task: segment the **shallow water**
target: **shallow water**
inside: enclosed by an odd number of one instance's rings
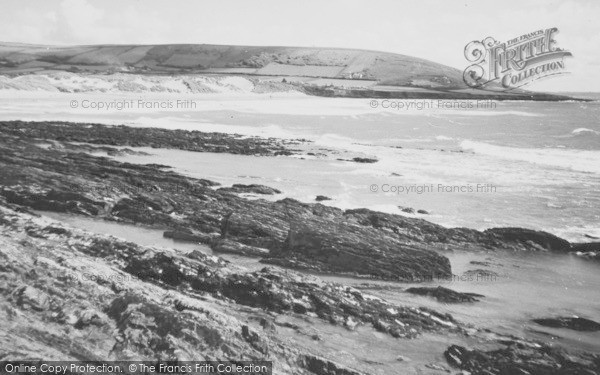
[[[570,330],[546,328],[530,321],[535,318],[578,315],[596,321],[600,320],[600,301],[597,297],[600,286],[600,275],[597,264],[573,256],[542,253],[511,253],[500,251],[483,253],[470,253],[466,252],[444,253],[450,260],[454,275],[461,276],[467,270],[490,270],[498,273],[498,277],[481,277],[470,280],[455,277],[453,281],[429,282],[433,286],[441,285],[457,291],[481,294],[485,296],[478,302],[471,304],[441,304],[427,297],[412,295],[391,290],[370,290],[375,294],[398,304],[417,304],[448,312],[460,320],[501,333],[527,337],[574,348],[576,347],[600,353],[600,332],[579,332]],[[489,262],[489,266],[473,265],[470,261]],[[333,281],[343,281],[333,277]]]
[[[136,225],[107,221],[100,219],[92,219],[69,214],[45,211],[37,211],[37,213],[67,224],[77,228],[83,229],[94,233],[111,235],[118,238],[144,246],[175,249],[186,253],[197,249],[208,254],[212,254],[212,250],[206,245],[174,240],[172,239],[163,237],[163,231],[156,229],[151,229]]]

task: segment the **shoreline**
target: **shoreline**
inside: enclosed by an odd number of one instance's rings
[[[468,92],[460,92],[447,88],[418,88],[424,92],[416,92],[408,90],[402,91],[400,87],[396,90],[356,89],[318,87],[307,85],[301,87],[310,95],[334,98],[351,98],[374,99],[402,99],[411,100],[416,99],[439,100],[480,100],[491,101],[548,102],[562,102],[566,101],[585,102],[591,102],[595,100],[591,99],[579,98],[549,93],[523,92],[515,94],[508,91],[491,91],[472,89]],[[464,91],[467,89],[458,89]]]
[[[145,94],[214,95],[226,94],[233,95],[305,96],[319,98],[374,99],[419,100],[432,100],[520,102],[594,102],[598,99],[585,98],[586,93],[551,93],[530,91],[519,89],[503,90],[498,86],[493,86],[489,89],[471,88],[465,85],[457,84],[450,86],[439,85],[432,82],[428,85],[421,86],[410,83],[402,84],[388,84],[376,80],[333,78],[325,76],[296,76],[218,72],[151,72],[123,71],[105,72],[101,71],[73,72],[66,70],[47,70],[16,72],[3,71],[0,65],[0,93],[15,91],[20,93],[42,91],[67,93],[124,94],[134,93]],[[83,90],[70,81],[74,79],[90,80]],[[136,77],[149,80],[143,84],[138,83]],[[169,87],[169,80],[176,83]]]
[[[202,238],[223,251],[265,253],[275,252],[276,257],[267,261],[299,268],[329,267],[319,262],[309,264],[296,258],[295,252],[303,253],[304,243],[296,245],[289,241],[292,235],[318,239],[327,238],[339,244],[347,242],[349,254],[360,248],[361,238],[350,239],[356,234],[338,228],[336,235],[321,233],[319,227],[326,228],[333,224],[346,226],[355,222],[360,224],[372,241],[380,241],[384,248],[396,242],[410,253],[413,247],[450,249],[454,247],[483,248],[497,247],[535,251],[541,250],[558,252],[585,251],[590,256],[598,252],[597,244],[574,244],[548,233],[522,228],[494,228],[483,231],[461,228],[445,228],[422,219],[361,209],[345,210],[313,203],[307,204],[288,198],[278,201],[246,200],[243,195],[249,193],[258,196],[270,196],[276,192],[262,186],[242,185],[236,190],[220,187],[216,190],[217,183],[203,179],[198,180],[179,175],[160,165],[139,165],[132,168],[126,164],[89,155],[93,150],[124,154],[134,152],[128,149],[110,150],[113,146],[126,147],[147,146],[161,148],[173,148],[200,152],[204,151],[251,155],[294,155],[293,146],[302,140],[282,142],[276,139],[242,138],[227,134],[153,128],[114,127],[96,124],[58,123],[49,122],[31,123],[18,121],[1,123],[0,134],[9,139],[15,137],[24,147],[53,159],[61,155],[75,158],[78,152],[87,152],[86,158],[76,161],[93,169],[98,162],[127,170],[133,169],[145,179],[136,178],[134,184],[126,178],[82,169],[80,176],[88,176],[91,182],[101,173],[104,179],[90,186],[80,183],[61,193],[59,188],[72,184],[65,175],[66,180],[46,186],[43,190],[59,190],[58,197],[66,201],[56,203],[49,197],[28,191],[29,186],[21,186],[22,192],[15,191],[7,192],[13,201],[28,202],[35,196],[35,204],[39,205],[45,200],[47,205],[69,212],[146,224],[155,219],[175,233],[185,233]],[[185,217],[185,211],[175,208],[172,200],[176,198],[193,205],[186,193],[209,201],[216,199],[217,204],[201,203],[203,208],[211,212],[208,218],[201,219],[200,224],[191,224],[190,219],[172,219],[173,214]],[[418,232],[399,234],[398,227],[418,227]],[[396,239],[379,232],[379,228],[386,228],[400,236]],[[45,140],[55,142],[46,149],[40,149],[36,144]],[[134,199],[119,199],[120,191],[128,191]],[[219,245],[217,235],[233,240]],[[71,195],[73,191],[88,191],[92,194]],[[306,214],[311,211],[311,220],[306,228]],[[169,185],[158,187],[165,179],[170,179]],[[153,211],[147,219],[143,217],[149,209]],[[108,200],[113,202],[108,205],[96,203]],[[265,212],[251,213],[257,207]],[[230,217],[234,230],[228,229]],[[232,201],[223,206],[219,201]],[[81,209],[82,203],[91,211]],[[48,168],[57,168],[51,163]],[[124,209],[127,214],[118,214]],[[25,181],[11,181],[18,184]],[[27,179],[38,178],[30,175]]]

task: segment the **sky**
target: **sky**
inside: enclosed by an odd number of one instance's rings
[[[530,89],[544,91],[600,91],[600,0],[545,1],[541,0],[423,0],[419,1],[389,0],[210,0],[0,0],[0,41],[60,45],[87,44],[157,44],[180,43],[288,46],[341,47],[386,51],[424,58],[463,70],[469,65],[464,56],[464,48],[469,42],[491,36],[500,41],[505,41],[536,30],[557,27],[559,31],[555,38],[558,46],[571,52],[574,56],[565,61],[570,74],[538,81]]]

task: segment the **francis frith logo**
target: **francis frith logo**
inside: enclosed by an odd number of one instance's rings
[[[465,58],[473,64],[466,68],[463,74],[463,80],[469,87],[482,88],[493,83],[505,89],[511,89],[520,87],[542,78],[567,73],[565,69],[565,58],[573,55],[569,52],[557,47],[554,37],[559,30],[556,28],[549,28],[544,30],[540,29],[502,43],[489,36],[481,41],[473,41],[465,47]]]

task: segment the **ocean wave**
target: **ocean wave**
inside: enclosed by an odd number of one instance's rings
[[[430,143],[435,141],[431,138],[389,138],[385,139],[382,139],[378,141],[380,142],[384,142],[396,144],[397,143]]]
[[[592,134],[596,135],[600,135],[600,132],[592,129],[586,128],[577,128],[572,131],[571,134],[578,135],[582,135],[591,133]]]
[[[156,118],[152,117],[142,116],[126,123],[127,126],[136,127],[150,127],[163,128],[173,130],[185,130],[192,131],[213,132],[240,135],[246,137],[259,136],[265,138],[294,139],[298,137],[298,135],[288,131],[284,130],[280,125],[269,124],[258,126],[231,125],[200,121],[192,119],[183,119],[176,117],[162,117]]]
[[[530,112],[511,110],[480,110],[472,109],[470,110],[444,110],[439,112],[439,114],[447,115],[470,116],[509,116],[532,117],[543,117],[543,114]]]
[[[316,139],[314,143],[317,146],[333,148],[341,150],[357,152],[363,152],[370,149],[371,146],[357,143],[356,139],[332,133],[328,133],[321,136]]]
[[[475,154],[484,155],[506,160],[521,161],[546,166],[564,168],[576,171],[584,172],[588,172],[600,174],[600,151],[572,150],[552,148],[542,149],[520,148],[501,146],[480,142],[466,140],[461,142],[460,147],[464,150],[473,151]]]
[[[549,230],[557,235],[570,241],[575,243],[580,242],[595,242],[600,236],[600,230],[597,226],[593,225],[583,225],[579,226],[571,226],[559,228],[553,228]]]

